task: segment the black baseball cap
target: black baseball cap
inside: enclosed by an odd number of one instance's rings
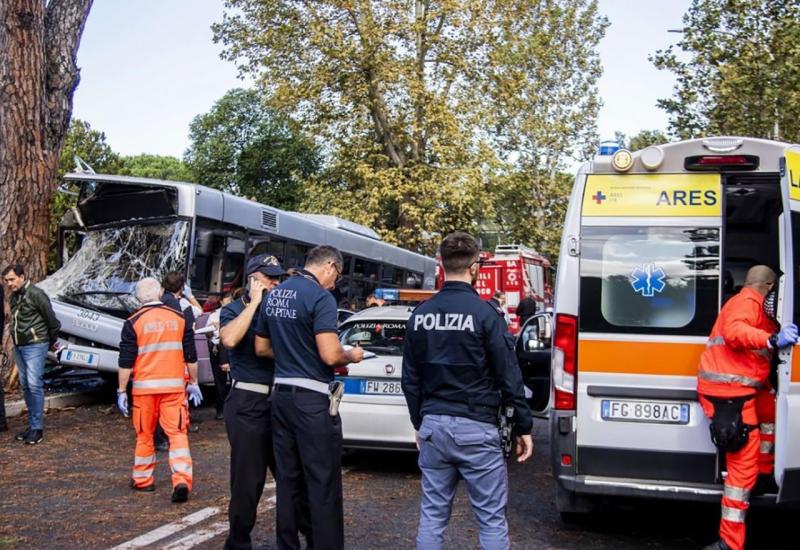
[[[248,262],[247,267],[247,274],[248,276],[254,273],[259,272],[270,277],[279,277],[285,275],[286,273],[275,256],[267,254],[261,254],[251,258]]]

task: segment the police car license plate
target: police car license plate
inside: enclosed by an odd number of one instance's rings
[[[97,356],[94,354],[86,352],[82,352],[67,350],[64,355],[64,360],[69,361],[83,363],[89,366],[97,366],[98,363]]]
[[[684,403],[616,400],[601,400],[601,418],[606,421],[619,421],[674,424],[688,424],[690,417],[690,404]]]
[[[361,393],[366,394],[391,395],[402,395],[401,381],[361,380]]]

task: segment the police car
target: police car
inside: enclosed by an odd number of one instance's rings
[[[406,306],[372,307],[357,313],[346,320],[339,328],[340,342],[346,346],[361,346],[366,353],[363,362],[349,365],[347,375],[337,377],[344,382],[345,390],[339,409],[342,421],[343,447],[348,448],[416,451],[414,431],[401,386],[401,373],[405,326],[413,308]]]

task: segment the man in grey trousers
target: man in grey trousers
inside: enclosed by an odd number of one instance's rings
[[[514,342],[508,331],[502,312],[480,298],[473,287],[478,275],[479,247],[476,239],[467,233],[456,232],[446,236],[439,249],[447,280],[438,293],[416,309],[407,322],[402,375],[402,385],[413,425],[417,431],[417,444],[420,451],[419,464],[422,474],[422,499],[417,544],[418,549],[440,549],[443,545],[443,535],[449,519],[459,474],[465,480],[471,504],[480,528],[480,544],[483,549],[500,550],[509,548],[508,526],[505,515],[508,490],[508,479],[498,426],[499,408],[509,406],[514,408],[517,461],[522,462],[531,456],[533,449],[531,415],[524,397],[524,388],[514,352]]]

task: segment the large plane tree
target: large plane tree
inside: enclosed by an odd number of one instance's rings
[[[77,50],[93,0],[1,0],[0,5],[0,262],[4,265],[16,262],[23,264],[29,276],[36,281],[46,275],[48,252],[50,206],[59,183],[57,177],[60,155],[70,123],[74,93],[79,81],[79,70],[76,63]]]

